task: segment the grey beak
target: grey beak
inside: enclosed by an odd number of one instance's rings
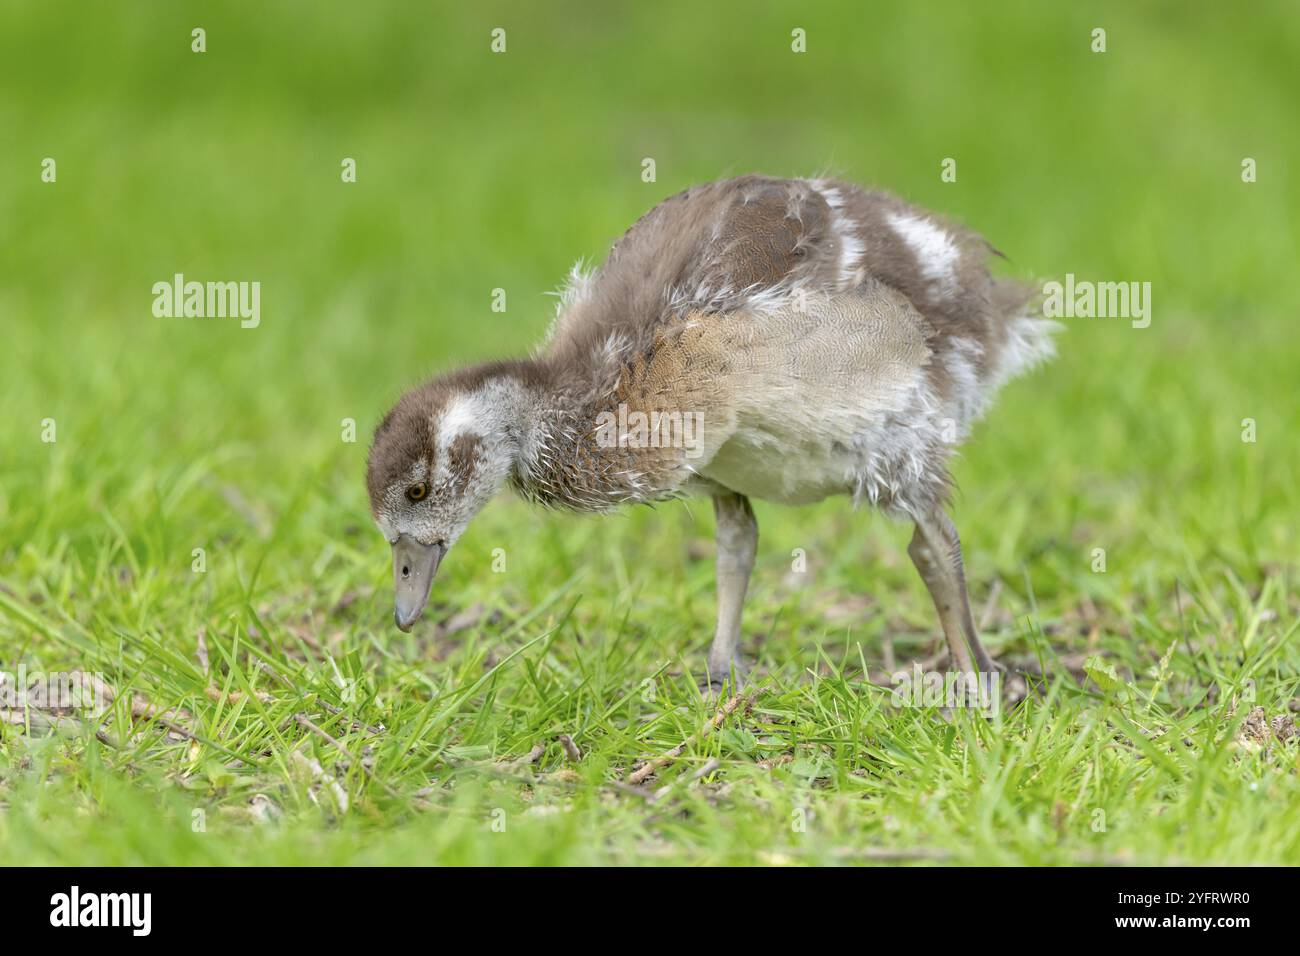
[[[395,622],[398,628],[405,632],[409,631],[424,609],[430,593],[433,580],[447,548],[440,542],[428,546],[404,534],[392,546],[394,565],[395,595]]]

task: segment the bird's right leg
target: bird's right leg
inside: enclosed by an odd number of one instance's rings
[[[955,527],[941,506],[929,512],[915,516],[915,530],[908,551],[933,600],[949,647],[950,666],[963,673],[972,673],[971,652],[980,672],[993,675],[997,669],[978,638],[969,604],[960,541]]]
[[[716,561],[717,627],[707,663],[709,690],[720,690],[725,682],[732,677],[733,669],[738,684],[743,673],[739,653],[742,613],[749,579],[754,565],[757,543],[757,523],[747,497],[729,492],[722,492],[713,497],[716,522]]]

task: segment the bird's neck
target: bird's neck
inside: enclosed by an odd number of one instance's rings
[[[645,500],[643,479],[628,448],[602,447],[597,434],[598,419],[609,399],[609,383],[588,381],[569,374],[543,359],[514,362],[502,375],[510,384],[492,391],[500,398],[498,412],[516,450],[509,481],[519,496],[540,505],[582,511],[605,511],[624,503]]]

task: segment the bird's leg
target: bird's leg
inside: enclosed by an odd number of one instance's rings
[[[715,495],[713,500],[716,520],[716,583],[718,611],[716,632],[707,661],[707,675],[710,689],[720,690],[734,670],[738,684],[742,675],[742,667],[738,652],[741,633],[742,612],[749,579],[754,564],[757,544],[757,525],[749,500],[745,496],[728,492]]]
[[[908,549],[911,558],[931,594],[949,647],[951,664],[964,673],[972,672],[971,651],[981,673],[994,674],[997,670],[978,638],[970,609],[964,573],[961,546],[956,528],[940,506],[916,518],[915,531]]]

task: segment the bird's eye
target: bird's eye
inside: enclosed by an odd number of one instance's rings
[[[428,493],[428,485],[424,482],[418,482],[408,487],[406,491],[406,497],[413,502],[417,502],[425,498]]]

